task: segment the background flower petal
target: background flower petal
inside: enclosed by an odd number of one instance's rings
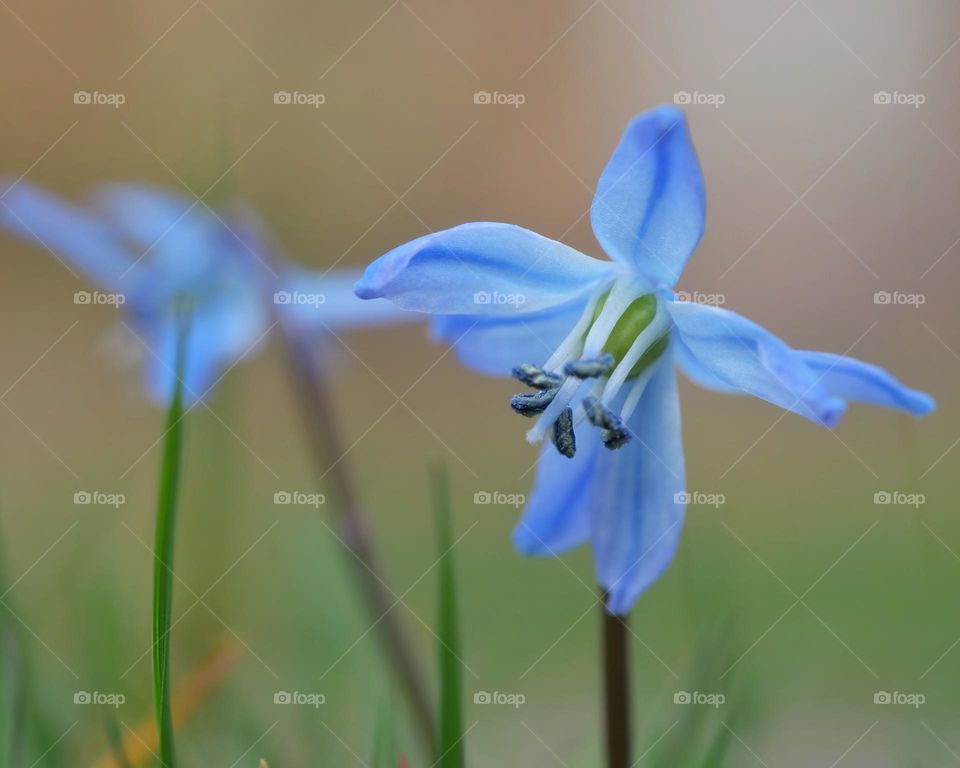
[[[702,174],[683,113],[674,107],[662,106],[638,116],[630,123],[599,180],[591,210],[591,222],[597,238],[611,258],[626,261],[660,286],[673,286],[703,234],[705,224],[706,198]]]
[[[110,226],[99,218],[25,181],[21,181],[8,190],[0,202],[0,221],[6,228],[28,241],[53,251],[55,255],[102,287],[111,290],[119,290],[121,282],[120,278],[132,263],[123,243]]]
[[[514,225],[495,223],[470,223],[421,237],[389,252],[372,263],[356,286],[357,295],[364,299],[388,298],[403,308],[441,314],[516,315],[565,303],[590,292],[597,284],[613,275],[615,268],[612,263],[591,258],[563,244]]]

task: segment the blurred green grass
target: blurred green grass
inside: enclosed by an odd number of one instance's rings
[[[950,735],[955,704],[952,690],[960,656],[949,653],[921,680],[922,675],[960,636],[960,619],[955,612],[960,534],[949,504],[953,477],[933,471],[919,488],[929,501],[919,510],[872,504],[878,482],[838,440],[792,418],[783,422],[722,481],[712,483],[777,415],[758,403],[745,425],[740,400],[722,410],[699,407],[707,396],[684,387],[683,398],[701,418],[686,421],[689,487],[727,496],[720,509],[691,507],[677,561],[639,604],[633,618],[638,727],[648,746],[691,710],[672,704],[677,690],[730,690],[730,705],[744,705],[735,732],[760,755],[811,754],[804,728],[816,733],[818,754],[835,759],[877,718],[886,726],[858,749],[858,756],[894,755],[904,740],[927,743],[923,724]],[[276,764],[349,763],[349,750],[367,755],[382,702],[399,702],[346,580],[323,507],[275,507],[273,492],[316,487],[298,422],[271,354],[230,376],[212,406],[246,441],[246,447],[202,408],[189,417],[177,571],[203,602],[178,586],[174,606],[174,680],[185,676],[210,650],[218,637],[233,635],[247,650],[245,660],[177,736],[185,764],[202,764],[241,754],[269,730],[255,750]],[[463,627],[465,714],[470,754],[481,763],[544,760],[544,742],[560,755],[598,755],[597,614],[589,554],[581,549],[558,562],[521,559],[508,546],[515,509],[473,504],[476,491],[526,492],[530,477],[519,478],[533,460],[504,404],[511,385],[474,379],[450,362],[418,396],[432,402],[424,418],[450,445],[458,431],[472,429],[470,440],[456,439],[456,459],[413,416],[391,413],[350,455],[397,593],[403,594],[435,561],[425,462],[439,457],[451,467]],[[81,723],[50,756],[90,761],[107,748],[97,709],[73,706],[76,690],[122,691],[127,699],[116,717],[130,727],[151,715],[149,653],[149,627],[151,496],[156,456],[152,454],[121,485],[129,500],[121,509],[72,507],[73,485],[56,476],[28,490],[29,505],[6,502],[3,525],[9,580],[24,574],[6,599],[30,630],[9,619],[29,661],[32,755],[77,722]],[[837,435],[883,478],[914,475],[910,435],[923,428],[886,413],[863,419],[855,413]],[[334,380],[349,434],[360,435],[382,410],[368,373],[338,364]],[[398,606],[427,659],[432,653],[433,582],[424,578]],[[727,676],[697,677],[695,660],[716,645],[739,662]],[[441,352],[411,330],[390,332],[408,351],[411,369]],[[873,705],[875,690],[924,691],[923,710]],[[327,696],[321,709],[276,706],[272,697],[278,690],[317,691]],[[106,476],[140,452],[108,442],[92,460]],[[473,704],[475,691],[522,693],[521,709]],[[161,426],[160,414],[147,412],[133,443],[148,446]],[[474,413],[443,401],[450,385],[472,404]],[[32,563],[78,516],[80,521],[48,557]],[[729,747],[732,764],[748,758],[736,739]],[[400,714],[401,745],[416,755]],[[274,482],[251,452],[283,474]]]

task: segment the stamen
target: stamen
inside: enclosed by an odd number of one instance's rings
[[[551,389],[544,389],[535,393],[529,394],[518,394],[513,396],[510,401],[511,408],[518,414],[531,418],[535,417],[542,413],[552,402],[559,391],[559,387],[555,387]]]
[[[526,438],[532,445],[541,441],[576,394],[581,385],[582,381],[574,377],[568,377],[560,388],[555,397],[532,428],[527,433]]]
[[[583,359],[566,363],[564,367],[564,371],[567,375],[576,377],[580,379],[599,378],[607,375],[614,366],[615,360],[612,355],[606,353],[592,359]]]
[[[603,392],[603,402],[609,406],[613,400],[639,360],[653,344],[657,342],[667,329],[669,322],[665,312],[658,311],[651,322],[641,331],[610,376]]]
[[[571,407],[566,407],[553,424],[552,431],[552,441],[558,452],[571,459],[575,454],[576,448],[576,442],[573,427],[573,413]]]
[[[544,370],[553,370],[557,368],[580,351],[585,336],[593,320],[596,308],[601,298],[609,288],[605,285],[591,296],[575,326],[568,334],[543,366]]]
[[[629,420],[638,405],[643,394],[656,369],[656,365],[652,365],[642,372],[633,384],[624,402],[620,415],[621,419],[625,422]]]
[[[610,410],[597,398],[593,396],[584,397],[583,404],[587,418],[594,426],[601,427],[601,439],[607,449],[614,450],[623,446],[632,438],[629,431],[624,425],[621,419]]]
[[[549,372],[541,368],[530,363],[524,363],[512,369],[511,375],[528,386],[542,390],[547,390],[559,387],[563,381],[563,377],[558,374]]]
[[[601,430],[601,439],[605,447],[611,450],[615,450],[623,446],[629,442],[631,438],[630,433],[626,427],[620,427],[619,429],[613,430]]]
[[[543,367],[549,371],[569,360],[569,353],[581,344],[582,334],[586,331],[586,338],[582,343],[582,356],[587,359],[598,358],[602,353],[602,348],[618,320],[634,300],[644,293],[637,281],[616,281],[610,290],[598,316],[594,318],[594,312],[584,313],[578,326],[583,325],[582,330],[578,328],[579,334],[574,340],[571,333]],[[527,434],[528,442],[535,444],[541,441],[576,394],[582,382],[574,376],[570,376],[564,382],[552,403],[546,409],[536,424]],[[595,309],[599,296],[592,303]]]
[[[600,355],[605,344],[618,321],[634,300],[645,293],[634,281],[622,281],[614,284],[609,293],[599,315],[591,326],[583,345],[582,357],[591,358]]]

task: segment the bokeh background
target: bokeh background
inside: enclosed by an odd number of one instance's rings
[[[203,0],[148,4],[7,0],[0,9],[0,170],[78,199],[101,180],[142,180],[218,204],[240,198],[259,211],[290,258],[306,266],[363,265],[402,240],[469,220],[513,221],[599,256],[587,215],[593,186],[629,117],[682,92],[709,190],[708,228],[679,289],[713,294],[798,347],[846,352],[882,365],[937,398],[941,408],[926,421],[854,407],[834,435],[759,402],[682,388],[689,489],[725,495],[722,507],[691,506],[677,560],[632,616],[639,764],[653,763],[695,713],[732,735],[728,765],[951,765],[960,753],[956,680],[960,670],[957,377],[960,372],[960,107],[960,7],[944,0],[730,2],[327,0],[321,3]],[[117,719],[131,727],[150,717],[150,553],[162,413],[147,403],[123,364],[128,347],[109,307],[75,306],[72,293],[85,288],[48,254],[5,235],[1,240],[0,473],[5,619],[19,632],[30,683],[29,764],[90,764],[107,749],[101,712],[72,703],[76,690],[124,693]],[[547,562],[520,559],[508,546],[515,508],[473,503],[476,492],[527,493],[535,455],[506,402],[517,386],[467,373],[418,327],[346,334],[326,358],[355,473],[397,592],[413,587],[397,608],[431,667],[434,551],[426,466],[444,461],[453,477],[470,753],[476,765],[591,765],[598,760],[598,611],[586,552]],[[179,748],[187,765],[363,765],[379,712],[401,707],[342,566],[327,510],[273,505],[276,490],[321,490],[275,340],[231,372],[208,406],[190,414],[176,571],[203,604],[178,584],[173,676],[185,677],[226,636],[244,657],[180,731]],[[319,710],[274,705],[276,690],[322,691],[327,701]],[[79,489],[124,493],[128,502],[118,510],[72,504]],[[681,691],[724,692],[726,704],[707,712],[673,702]],[[524,694],[520,708],[472,703],[478,690]],[[876,705],[877,691],[923,693],[923,706]],[[273,103],[280,90],[325,95],[320,108]],[[74,103],[80,90],[124,95],[120,108]],[[882,491],[924,494],[921,507],[874,504]],[[475,104],[477,90],[523,95],[523,106]],[[875,303],[878,290],[923,298],[922,306]],[[400,714],[403,742],[417,755]]]

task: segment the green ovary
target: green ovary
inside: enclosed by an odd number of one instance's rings
[[[654,294],[645,294],[632,302],[617,321],[603,347],[602,352],[611,354],[618,364],[626,354],[639,334],[652,322],[656,314],[657,303]],[[645,370],[663,353],[667,346],[669,333],[665,331],[642,355],[627,376],[628,380],[635,378]],[[609,292],[600,298],[594,311],[593,323],[598,318],[606,302]]]

